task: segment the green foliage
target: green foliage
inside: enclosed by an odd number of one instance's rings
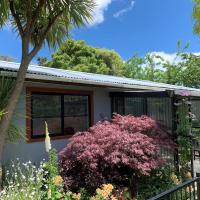
[[[176,132],[178,136],[179,155],[179,163],[181,167],[181,174],[185,174],[190,170],[188,166],[189,161],[190,163],[191,157],[191,135],[192,119],[191,119],[189,107],[190,107],[190,103],[188,100],[188,98],[186,98],[179,100],[180,101],[176,104],[177,106],[176,112],[177,118],[177,128]]]
[[[144,70],[145,75],[145,79],[147,80],[159,82],[163,82],[163,71],[159,69],[159,67],[162,63],[163,60],[162,57],[155,54],[147,54],[144,59],[145,63],[145,72]]]
[[[45,163],[45,168],[48,172],[48,178],[51,179],[55,177],[56,175],[57,177],[59,173],[58,172],[58,164],[57,151],[55,149],[51,149],[48,154],[49,158],[48,157],[48,162]]]
[[[171,176],[173,174],[172,172],[172,168],[169,166],[165,166],[160,169],[156,170],[153,171],[149,177],[141,177],[139,180],[139,188],[138,197],[137,195],[138,200],[145,200],[156,195],[161,193],[171,188],[176,185],[172,179]]]
[[[137,79],[145,79],[144,70],[144,68],[142,68],[143,63],[144,65],[144,60],[136,55],[135,55],[131,58],[125,63],[124,74],[127,77]]]
[[[13,87],[15,83],[15,79],[4,76],[0,76],[0,110],[3,110],[4,109],[11,94],[12,90]]]
[[[169,61],[165,59],[161,56],[156,54],[147,54],[143,57],[140,57],[135,54],[129,59],[125,62],[115,51],[93,47],[86,44],[84,41],[80,40],[76,41],[72,40],[67,40],[61,47],[57,49],[55,53],[52,54],[52,58],[49,62],[46,57],[38,57],[38,64],[40,65],[58,68],[62,69],[80,71],[101,74],[107,74],[111,75],[124,76],[129,78],[159,82],[178,85],[184,85],[184,86],[200,88],[200,56],[190,53],[183,53],[188,48],[189,44],[182,46],[180,41],[178,41],[177,46],[177,52],[173,60]]]
[[[14,85],[15,83],[15,79],[13,78],[2,76],[0,78],[0,121],[2,117],[8,113],[4,111],[5,107],[10,96]],[[20,130],[15,125],[11,124],[9,128],[8,133],[6,140],[7,142],[11,142],[13,143],[17,141],[21,138],[23,137]]]
[[[3,189],[0,193],[0,199],[3,200],[19,200],[17,199],[24,200],[39,200],[43,199],[44,191],[41,189],[43,185],[44,174],[43,167],[43,163],[38,167],[34,166],[30,161],[25,163],[21,163],[18,159],[17,161],[13,162],[6,167],[5,170],[5,178],[3,184]]]
[[[90,200],[90,196],[87,191],[83,188],[80,190],[80,200]]]
[[[83,41],[81,40],[77,41],[71,40],[67,40],[65,43],[60,46],[54,54],[52,54],[52,58],[49,62],[44,58],[39,58],[38,60],[40,65],[43,65],[58,68],[78,71],[89,72],[94,73],[103,74],[122,75],[123,71],[123,62],[121,58],[115,51],[93,47],[88,45]]]
[[[182,69],[180,78],[179,78],[182,84],[186,86],[191,87],[200,88],[200,66],[200,57],[199,55],[191,54],[193,53],[187,54],[186,53],[181,55],[182,61],[182,62],[178,64],[179,68],[181,68]]]
[[[2,110],[0,110],[0,121],[2,118],[6,113]]]
[[[70,1],[64,0],[60,1],[54,0],[34,1],[26,0],[28,1],[14,0],[16,1],[1,0],[0,9],[0,27],[4,26],[9,20],[12,27],[23,39],[26,37],[33,46],[33,47],[37,46],[40,47],[45,40],[49,47],[54,47],[61,44],[64,38],[68,35],[69,31],[73,26],[78,27],[87,23],[92,20],[92,11],[95,5],[93,0],[74,1]]]
[[[9,127],[8,132],[6,139],[6,142],[11,143],[16,143],[21,139],[23,138],[25,141],[26,137],[24,135],[22,130],[18,127],[17,127],[13,124],[12,123]]]
[[[139,58],[141,57],[134,56],[125,63],[125,76],[136,79],[147,80],[177,85],[183,85],[189,87],[191,87],[200,88],[200,56],[190,53],[183,53],[178,51],[174,61],[170,62],[159,56],[147,54],[144,58]]]
[[[194,28],[194,33],[198,35],[200,35],[200,0],[192,0],[194,1],[193,16],[194,21],[195,20],[194,26],[193,30]]]
[[[161,67],[164,62],[163,58],[160,56],[153,54],[148,54],[143,58],[138,57],[135,55],[125,63],[125,68],[124,66],[125,72],[125,76],[132,78],[144,80],[147,80],[159,82],[165,82],[164,77],[164,72],[161,68]]]
[[[50,199],[55,200],[60,198],[64,196],[63,195],[61,191],[60,193],[60,189],[62,186],[60,181],[60,184],[57,184],[55,179],[59,179],[58,168],[58,164],[57,151],[54,149],[50,149],[48,153],[48,160],[45,164],[44,166],[45,171],[47,171],[46,179],[46,183],[48,186],[46,195],[45,195],[47,199]]]

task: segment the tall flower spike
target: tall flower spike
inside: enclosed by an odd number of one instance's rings
[[[49,150],[51,150],[51,143],[49,135],[48,126],[47,122],[45,120],[45,136],[46,134],[45,141],[45,145],[46,151],[48,154]]]

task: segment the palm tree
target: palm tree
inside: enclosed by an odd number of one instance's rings
[[[29,65],[31,61],[41,48],[43,44],[47,44],[51,48],[56,46],[62,43],[62,42],[69,34],[70,29],[74,27],[79,27],[85,25],[92,20],[92,12],[95,5],[94,0],[0,0],[0,27],[2,27],[8,22],[17,33],[21,39],[22,50],[21,55],[21,62],[19,70],[17,74],[16,80],[10,96],[7,102],[7,104],[4,110],[6,114],[3,117],[0,123],[0,164],[2,160],[3,148],[8,130],[12,117],[15,108],[22,90],[27,70]]]

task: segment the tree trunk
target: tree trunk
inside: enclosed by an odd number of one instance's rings
[[[21,93],[23,89],[24,82],[26,75],[27,70],[30,62],[31,61],[28,56],[22,56],[20,67],[18,71],[16,80],[15,85],[13,89],[10,97],[7,103],[5,110],[6,113],[1,120],[0,125],[0,187],[2,183],[2,164],[3,150],[7,134],[12,118],[17,103]]]
[[[138,180],[137,176],[132,175],[131,179],[130,180],[130,185],[129,189],[132,200],[135,200],[137,195],[138,185]]]

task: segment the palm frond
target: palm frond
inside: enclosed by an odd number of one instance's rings
[[[1,0],[0,5],[0,28],[4,26],[4,24],[5,26],[9,18],[10,13],[9,6],[9,1],[7,0]]]
[[[20,139],[24,139],[25,140],[26,138],[24,133],[22,133],[24,132],[19,129],[21,128],[14,126],[16,125],[11,124],[9,128],[8,133],[6,138],[6,142],[13,143],[17,143]]]
[[[0,120],[1,120],[3,116],[7,114],[7,113],[4,109],[6,106],[8,100],[10,96],[12,90],[15,83],[15,79],[10,77],[1,76],[0,79]],[[20,139],[24,137],[21,130],[14,125],[12,123],[9,128],[8,133],[6,140],[13,143],[18,141]]]
[[[47,45],[48,43],[49,48],[53,48],[57,46],[59,46],[64,42],[66,38],[68,38],[70,34],[69,33],[70,26],[69,23],[67,27],[65,24],[65,22],[64,22],[61,20],[59,21],[52,26],[50,31],[48,33],[46,39]]]
[[[0,110],[3,110],[5,107],[7,103],[8,99],[9,98],[13,87],[15,82],[15,79],[10,77],[0,76]]]
[[[61,42],[65,40],[69,35],[69,31],[74,27],[78,27],[83,26],[92,21],[92,16],[93,10],[95,6],[94,0],[45,0],[43,5],[42,5],[34,23],[32,28],[31,38],[31,42],[33,46],[37,45],[40,40],[45,36],[46,42],[50,48],[54,47],[61,44]],[[16,13],[21,25],[24,32],[28,24],[27,9],[28,9],[26,1],[16,0],[13,2]],[[20,35],[19,25],[16,23],[16,19],[10,15],[9,21],[14,31]],[[38,6],[38,1],[31,1],[31,10],[32,18],[34,18],[37,12]],[[8,0],[3,0],[6,2]]]

